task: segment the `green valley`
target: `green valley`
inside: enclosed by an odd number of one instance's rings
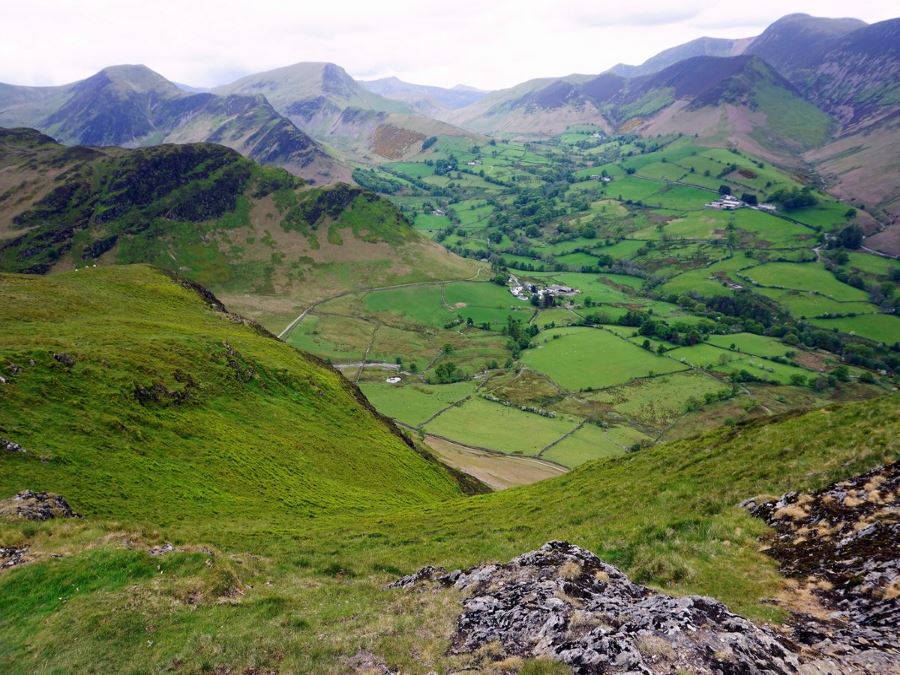
[[[766,527],[735,504],[750,496],[811,488],[897,458],[896,396],[752,422],[585,465],[560,478],[494,494],[466,498],[459,482],[372,412],[344,378],[222,309],[195,287],[144,266],[85,269],[47,277],[1,275],[3,330],[0,346],[4,377],[0,431],[26,449],[0,456],[4,494],[30,487],[59,491],[84,518],[33,523],[0,518],[0,534],[6,546],[25,547],[28,562],[0,573],[0,664],[5,671],[108,669],[340,671],[364,653],[405,672],[494,667],[486,654],[449,654],[448,641],[459,592],[413,593],[385,590],[383,584],[424,563],[461,566],[487,559],[502,559],[554,537],[585,544],[641,582],[672,592],[713,594],[747,616],[780,623],[785,611],[768,601],[786,584],[756,540]],[[558,445],[558,457],[578,462],[583,447],[609,432],[584,426]],[[469,391],[459,386],[441,405]]]

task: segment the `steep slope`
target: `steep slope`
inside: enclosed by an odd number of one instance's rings
[[[450,114],[447,119],[466,128],[485,133],[501,132],[552,135],[564,131],[570,124],[589,123],[610,131],[610,125],[591,97],[581,92],[581,84],[593,80],[593,76],[574,74],[563,78],[540,78],[528,81],[507,89],[492,92],[478,101]]]
[[[209,293],[144,265],[83,270],[44,278],[0,274],[2,294],[0,346],[6,379],[0,404],[0,437],[16,440],[27,452],[4,456],[0,490],[4,495],[32,486],[65,494],[77,512],[88,517],[120,518],[163,525],[190,519],[262,518],[269,521],[387,505],[422,503],[461,495],[459,488],[439,464],[416,452],[391,424],[376,415],[357,389],[329,367],[290,348],[256,326],[229,315]],[[87,415],[59,404],[77,401]],[[14,376],[5,369],[16,363]]]
[[[52,88],[0,87],[0,125],[8,127],[27,126],[37,128],[67,144],[138,147],[165,142],[187,142],[208,141],[221,143],[257,160],[285,168],[308,179],[326,183],[347,178],[348,172],[325,153],[313,140],[276,112],[262,96],[218,96],[208,93],[189,94],[145,66],[114,66],[103,70],[88,79],[68,85]]]
[[[418,152],[424,139],[433,135],[467,135],[463,130],[414,112],[413,106],[403,102],[386,98],[365,89],[340,67],[330,63],[299,63],[293,65],[245,77],[215,90],[219,95],[264,95],[280,113],[313,137],[333,145],[355,158],[375,161],[400,158]]]
[[[758,56],[774,67],[789,80],[796,83],[800,72],[817,64],[825,53],[834,47],[843,36],[866,26],[865,22],[851,18],[831,18],[815,17],[805,14],[792,14],[781,18],[772,24],[747,47],[745,53]]]
[[[780,624],[788,611],[818,612],[816,590],[782,578],[759,539],[772,532],[738,505],[748,498],[814,489],[898,459],[898,396],[735,426],[584,466],[558,479],[472,499],[456,499],[451,482],[423,480],[434,468],[399,445],[392,461],[368,444],[391,434],[354,404],[345,387],[298,355],[211,310],[197,310],[197,299],[148,269],[94,270],[45,279],[0,276],[15,289],[15,309],[30,320],[0,323],[0,347],[7,374],[12,358],[19,369],[4,386],[12,399],[0,399],[0,430],[32,438],[24,453],[1,453],[0,487],[7,496],[27,485],[67,493],[85,521],[30,523],[0,515],[0,537],[19,553],[14,568],[0,572],[0,666],[5,672],[157,669],[305,672],[343,671],[354,668],[417,672],[509,668],[495,650],[459,655],[449,649],[464,598],[451,589],[414,593],[386,590],[387,583],[428,563],[454,569],[492,560],[506,560],[556,538],[579,543],[638,582],[676,595],[703,594],[725,601],[732,612]],[[341,479],[330,482],[330,503],[321,510],[304,463],[300,479],[279,473],[294,462],[296,448],[315,462],[314,481],[350,465]],[[192,393],[180,402],[133,401],[134,385],[164,377],[166,391]],[[566,593],[555,602],[523,604],[527,613],[587,598],[548,575]],[[129,416],[83,420],[88,403]],[[385,481],[365,511],[353,506],[375,480]],[[335,458],[315,452],[324,419],[336,437],[323,441]],[[664,657],[658,641],[644,641],[640,649]],[[573,582],[581,569],[558,573]],[[424,483],[420,494],[401,492]],[[110,477],[128,477],[121,489]],[[150,503],[124,498],[136,492]],[[328,511],[348,503],[347,514]],[[347,431],[362,433],[361,445]]]
[[[857,129],[900,108],[900,19],[893,19],[861,28],[846,35],[838,41],[802,74],[806,83],[802,85],[814,101],[841,121],[846,129]]]
[[[295,303],[312,301],[353,288],[432,279],[470,277],[474,267],[417,234],[390,203],[359,188],[341,184],[326,189],[303,187],[293,176],[279,169],[259,166],[222,146],[210,144],[165,145],[139,149],[63,147],[33,130],[0,130],[0,270],[45,273],[90,264],[148,262],[183,273],[227,296],[234,305],[281,326],[300,312]]]
[[[654,74],[629,79],[609,72],[598,76],[575,76],[554,80],[536,80],[507,91],[492,93],[481,101],[457,112],[458,118],[473,128],[547,134],[560,132],[572,123],[589,122],[609,130],[654,134],[678,132],[696,134],[706,142],[739,145],[766,156],[788,158],[793,153],[821,145],[827,138],[832,125],[828,116],[804,99],[794,86],[759,58],[745,55],[730,57],[700,56],[680,61]]]
[[[828,137],[832,124],[827,115],[805,100],[799,92],[770,66],[758,58],[744,55],[730,58],[698,57],[681,62],[648,77],[629,80],[624,90],[611,100],[612,114],[621,126],[648,134],[677,132],[692,133],[711,141],[736,144],[769,157],[781,156],[786,160],[793,153],[821,145]]]
[[[811,67],[799,72],[809,96],[839,121],[842,126],[837,138],[826,146],[812,150],[806,156],[838,195],[864,205],[887,223],[887,230],[874,236],[867,245],[894,255],[900,253],[900,202],[896,182],[900,166],[896,149],[900,144],[900,18],[874,24],[845,35]]]
[[[635,77],[652,74],[660,71],[681,61],[698,56],[710,56],[723,57],[742,55],[754,38],[731,39],[707,37],[702,37],[665,50],[647,60],[639,66],[619,64],[609,69],[608,73],[625,77]]]
[[[413,109],[423,114],[443,120],[450,111],[462,108],[475,102],[486,96],[489,92],[461,85],[450,88],[446,88],[408,83],[394,77],[389,77],[376,80],[364,81],[358,83],[367,90],[389,99],[400,101],[411,105]]]

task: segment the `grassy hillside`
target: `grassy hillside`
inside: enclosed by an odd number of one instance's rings
[[[586,545],[639,580],[676,593],[711,593],[749,616],[778,620],[784,611],[766,601],[783,589],[773,563],[757,549],[765,526],[736,506],[745,497],[809,488],[896,458],[899,398],[890,397],[763,423],[740,425],[582,467],[560,478],[523,488],[465,499],[449,475],[408,446],[368,411],[342,378],[252,327],[204,303],[196,291],[144,266],[84,270],[50,277],[0,276],[0,358],[6,379],[0,400],[0,434],[26,446],[28,453],[0,455],[0,499],[26,487],[61,492],[86,519],[38,523],[0,519],[0,545],[27,547],[28,563],[0,573],[0,667],[4,672],[112,670],[343,672],[365,655],[408,673],[483,667],[481,656],[447,656],[448,640],[459,599],[453,592],[408,594],[384,590],[384,582],[427,563],[457,566],[511,556],[555,537]],[[149,548],[171,541],[175,550],[151,556]]]
[[[475,268],[418,235],[391,204],[356,187],[309,188],[283,170],[259,166],[222,146],[209,144],[168,145],[138,150],[66,148],[31,130],[0,131],[0,270],[45,273],[96,264],[149,262],[184,274],[230,297],[230,303],[279,328],[302,311],[302,304],[355,288],[433,279],[469,277]]]
[[[264,331],[216,308],[214,299],[145,265],[89,269],[47,277],[8,275],[1,276],[0,359],[7,380],[0,403],[0,437],[14,439],[29,450],[26,454],[4,457],[0,491],[4,496],[33,485],[63,493],[83,515],[166,526],[186,523],[207,528],[220,520],[274,522],[287,518],[298,519],[328,511],[417,503],[459,495],[458,487],[440,467],[417,453],[386,423],[375,416],[357,391],[337,373],[274,339]]]

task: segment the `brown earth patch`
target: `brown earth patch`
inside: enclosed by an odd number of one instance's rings
[[[391,124],[381,124],[375,130],[372,140],[372,147],[375,152],[383,157],[390,159],[401,159],[414,144],[420,143],[426,138],[424,134],[407,129],[400,128]]]

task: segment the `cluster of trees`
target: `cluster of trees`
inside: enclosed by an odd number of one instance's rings
[[[818,199],[812,191],[810,187],[803,187],[801,190],[795,187],[790,189],[781,189],[776,191],[769,195],[769,199],[778,204],[786,211],[790,211],[814,206],[818,204]]]
[[[395,194],[403,189],[404,185],[401,181],[381,175],[376,170],[357,168],[352,171],[352,179],[363,188],[384,194]]]
[[[535,324],[529,324],[525,325],[519,320],[508,316],[506,324],[502,330],[502,334],[508,337],[508,347],[512,353],[513,357],[517,358],[521,352],[529,347],[533,338],[538,334],[540,328]]]
[[[865,234],[861,226],[857,224],[850,224],[838,231],[836,235],[829,237],[827,241],[827,247],[830,249],[836,249],[840,248],[847,249],[859,249],[862,245]]]
[[[434,373],[428,380],[431,384],[447,384],[462,381],[468,379],[468,375],[463,371],[452,361],[444,361],[435,368]]]
[[[730,330],[738,330],[780,338],[788,344],[829,351],[842,357],[847,364],[876,370],[895,371],[900,367],[900,343],[887,347],[856,336],[816,327],[804,321],[795,320],[770,299],[746,289],[732,296],[719,296],[707,298],[697,295],[689,296],[699,305],[705,306],[707,315],[718,313],[731,318],[727,323]],[[676,296],[669,301],[680,301]]]
[[[679,323],[670,324],[664,320],[655,317],[648,312],[630,310],[616,321],[620,325],[638,328],[638,334],[647,338],[657,338],[673,344],[685,346],[695,345],[706,339],[709,334],[722,331],[716,324],[708,321],[701,321],[694,325]],[[664,351],[664,348],[657,351]]]

